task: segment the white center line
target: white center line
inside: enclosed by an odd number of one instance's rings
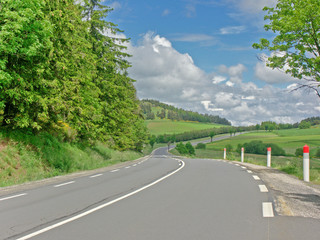
[[[111,173],[113,173],[119,171],[121,169],[114,169],[116,170],[112,170]]]
[[[268,190],[266,186],[264,185],[259,185],[259,188],[261,192],[268,192]]]
[[[253,178],[256,180],[260,180],[260,178],[258,176],[254,175],[253,174]]]
[[[27,193],[24,193],[20,194],[8,197],[2,198],[1,197],[0,201],[3,201],[15,198],[27,195]]]
[[[94,178],[102,176],[104,174],[99,174],[91,176],[90,177],[90,178]]]
[[[273,208],[272,203],[270,202],[261,203],[264,205],[262,205],[263,211],[263,217],[274,217]]]
[[[75,181],[72,181],[68,182],[60,184],[54,186],[55,188],[67,185],[75,183]]]

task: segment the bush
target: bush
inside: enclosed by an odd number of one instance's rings
[[[188,154],[188,151],[185,145],[181,142],[177,144],[176,147],[177,151],[181,154],[183,155],[184,154]]]
[[[227,152],[232,152],[233,150],[233,146],[231,144],[227,144],[226,147]]]
[[[267,148],[270,147],[271,147],[272,151],[272,155],[277,156],[283,156],[285,155],[285,151],[279,146],[275,144],[266,144],[261,141],[255,140],[248,143],[246,143],[242,146],[245,148],[245,152],[248,153],[266,155],[267,153]]]
[[[196,147],[196,149],[206,149],[206,144],[202,143],[198,143]]]
[[[189,154],[192,155],[196,154],[195,153],[195,150],[191,143],[189,141],[186,145],[186,149],[187,149]]]
[[[315,157],[320,158],[320,149],[317,149],[317,151]]]
[[[303,155],[303,148],[297,148],[295,152],[295,156],[300,157],[304,156]]]

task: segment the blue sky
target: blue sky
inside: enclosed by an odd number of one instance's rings
[[[118,36],[132,39],[127,45],[128,51],[133,56],[128,60],[133,64],[129,71],[129,76],[136,80],[135,84],[139,98],[146,98],[155,99],[183,108],[225,117],[235,125],[246,125],[259,123],[268,120],[293,123],[307,117],[319,115],[319,100],[312,94],[305,96],[306,92],[289,92],[296,80],[277,70],[272,70],[266,67],[264,62],[258,61],[257,56],[271,56],[268,52],[263,53],[251,47],[254,42],[258,42],[261,37],[272,39],[273,34],[265,32],[262,8],[266,5],[273,6],[277,0],[119,0],[115,1],[107,0],[103,3],[115,9],[109,15],[107,20],[117,24],[124,32]]]

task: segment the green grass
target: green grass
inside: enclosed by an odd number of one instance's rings
[[[223,159],[223,150],[229,143],[233,148],[235,150],[238,144],[242,144],[254,140],[260,140],[266,143],[274,143],[286,150],[287,156],[272,156],[272,167],[298,177],[299,179],[303,179],[303,162],[302,157],[295,157],[294,154],[296,149],[302,147],[307,144],[311,150],[311,156],[313,156],[315,152],[320,146],[320,127],[316,127],[311,129],[298,129],[282,130],[271,132],[262,131],[249,133],[223,140],[207,144],[206,150],[196,149],[196,153],[195,158],[204,158]],[[311,157],[310,162],[310,181],[316,184],[320,184],[320,159]],[[245,162],[266,166],[267,159],[266,155],[245,154]],[[227,155],[227,159],[230,160],[240,161],[240,156],[237,152],[232,152]]]
[[[35,136],[29,132],[13,131],[9,133],[0,130],[0,187],[8,186],[51,177],[79,171],[96,169],[122,162],[133,160],[143,156],[143,154],[131,151],[121,152],[109,149],[106,145],[99,143],[92,147],[78,144],[73,144],[59,141],[58,139],[46,133]]]
[[[210,144],[206,147],[209,149],[218,150],[223,149],[227,144],[231,144],[233,147],[233,149],[236,149],[238,144],[242,144],[247,143],[253,140],[260,140],[265,143],[275,143],[281,147],[285,150],[287,155],[294,155],[297,148],[301,148],[306,144],[310,147],[311,155],[314,155],[317,149],[320,148],[320,128],[315,128],[311,129],[298,129],[282,130],[271,132],[267,132],[263,131],[244,134],[224,140]]]
[[[146,120],[146,125],[151,135],[175,134],[193,131],[200,130],[208,129],[217,128],[221,127],[223,125],[216,124],[204,123],[194,122],[182,121],[162,120]]]

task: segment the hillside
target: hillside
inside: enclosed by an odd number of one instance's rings
[[[175,120],[180,121],[191,121],[205,123],[212,123],[231,126],[231,123],[227,119],[212,115],[204,114],[196,113],[198,112],[189,111],[179,108],[154,100],[140,100],[140,107],[146,120],[165,119]]]

